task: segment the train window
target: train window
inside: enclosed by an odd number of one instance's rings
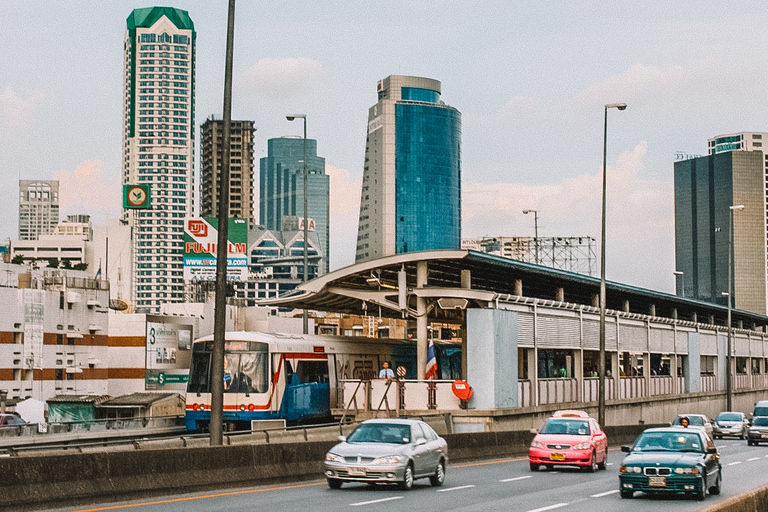
[[[196,350],[192,360],[188,385],[187,390],[191,393],[206,393],[210,392],[209,385],[210,381],[209,376],[209,369],[211,356],[211,352],[199,352]]]
[[[299,360],[296,365],[296,372],[299,377],[300,383],[325,383],[329,382],[328,371],[328,365],[327,361],[309,361]]]
[[[263,393],[268,391],[268,353],[263,351],[258,351],[254,352],[230,353],[225,354],[224,365],[224,393]]]

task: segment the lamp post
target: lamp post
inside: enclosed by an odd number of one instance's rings
[[[308,278],[308,214],[307,191],[307,164],[306,145],[307,139],[306,118],[306,114],[296,114],[286,116],[286,120],[291,121],[298,118],[303,119],[303,240],[303,282],[307,282]],[[303,311],[303,333],[308,335],[308,312],[306,308]]]
[[[732,411],[732,403],[733,388],[732,384],[732,363],[731,359],[732,347],[732,299],[733,293],[732,289],[733,285],[732,281],[733,263],[733,238],[734,210],[744,210],[745,205],[733,205],[729,207],[729,231],[728,254],[728,287],[727,298],[727,344],[726,367],[726,411]]]
[[[535,262],[538,266],[539,262],[538,237],[538,214],[537,210],[526,209],[521,212],[525,214],[532,213],[534,214],[534,220],[535,234],[534,238],[535,252]]]
[[[681,281],[681,291],[680,296],[684,297],[685,295],[684,280],[684,272],[680,271],[674,271],[673,273],[676,277],[679,276]]]
[[[604,115],[604,141],[602,179],[602,219],[601,242],[601,263],[600,300],[599,344],[599,368],[598,421],[600,425],[605,426],[605,361],[606,357],[605,350],[605,325],[606,303],[605,266],[606,222],[606,193],[607,157],[607,112],[609,108],[616,108],[623,111],[628,106],[624,103],[605,104]]]

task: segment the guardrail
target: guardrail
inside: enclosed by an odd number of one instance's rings
[[[450,380],[377,379],[372,380],[347,379],[340,381],[338,401],[344,411],[342,422],[349,415],[364,412],[372,413],[399,414],[406,410],[428,411],[433,410],[457,410],[464,408],[462,402],[453,394],[452,387],[454,381]]]

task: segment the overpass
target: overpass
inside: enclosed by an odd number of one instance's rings
[[[416,322],[419,378],[423,378],[427,348],[427,327],[430,322],[455,323],[462,326],[463,374],[475,392],[464,410],[452,411],[458,431],[496,430],[502,427],[523,427],[514,418],[575,403],[588,410],[598,405],[597,363],[599,339],[599,279],[588,276],[473,251],[462,250],[405,253],[349,266],[303,284],[286,296],[264,301],[260,304],[364,315],[411,318]],[[713,415],[724,407],[728,307],[610,281],[606,283],[607,424],[658,423],[667,421],[682,407]],[[756,400],[768,395],[768,317],[733,309],[732,322],[734,408],[749,411]]]

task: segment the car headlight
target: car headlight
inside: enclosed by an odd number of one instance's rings
[[[574,450],[582,450],[589,449],[590,447],[590,443],[588,442],[583,442],[578,444],[573,447]]]
[[[678,474],[699,474],[699,469],[695,467],[679,467],[675,469],[675,473]]]
[[[533,440],[530,446],[533,448],[544,448],[544,445],[540,442],[536,440]]]
[[[641,473],[643,468],[639,467],[625,466],[621,466],[620,469],[620,473]]]
[[[325,459],[326,461],[331,462],[336,462],[341,463],[345,462],[344,458],[340,456],[336,455],[332,453],[327,453]]]
[[[392,455],[390,456],[385,456],[379,457],[373,460],[371,464],[397,464],[404,461],[404,457],[400,455]]]

